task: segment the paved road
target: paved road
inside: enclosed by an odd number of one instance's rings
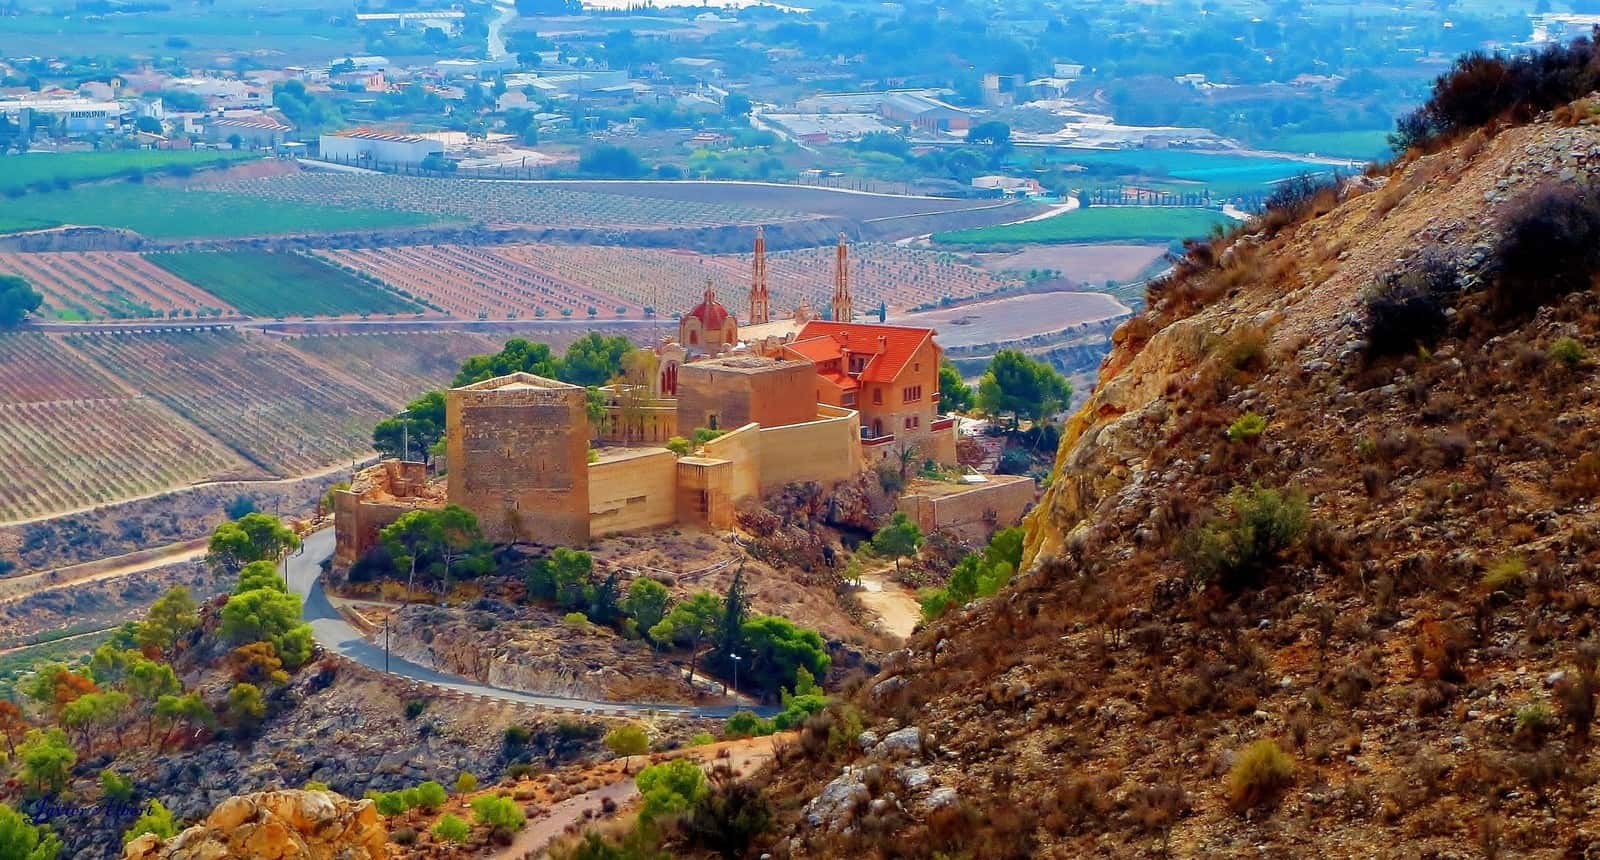
[[[367,640],[337,612],[325,594],[319,579],[321,562],[332,555],[334,547],[334,529],[325,529],[306,537],[302,551],[289,559],[286,573],[290,586],[304,601],[303,617],[312,627],[315,638],[325,649],[382,672],[385,664],[383,647]],[[390,674],[470,694],[539,707],[590,710],[603,714],[644,715],[651,712],[725,718],[741,708],[734,706],[701,707],[673,704],[623,703],[591,701],[564,697],[533,694],[475,683],[462,677],[438,671],[391,655],[388,662]],[[755,709],[770,716],[773,709]]]

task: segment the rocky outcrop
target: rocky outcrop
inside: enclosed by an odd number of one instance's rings
[[[203,822],[165,841],[149,833],[130,842],[124,849],[123,860],[217,860],[221,858],[253,858],[257,860],[378,860],[389,857],[386,834],[371,800],[352,801],[327,791],[276,791],[233,797],[220,804]]]

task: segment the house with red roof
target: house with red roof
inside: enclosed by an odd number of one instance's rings
[[[814,320],[805,324],[784,350],[784,357],[808,359],[815,365],[818,403],[855,410],[860,414],[862,444],[869,462],[891,459],[904,449],[915,448],[923,457],[951,465],[955,462],[955,420],[940,415],[938,371],[943,349],[935,342],[935,329],[927,328]]]

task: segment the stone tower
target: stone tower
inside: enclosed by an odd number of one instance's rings
[[[770,322],[770,301],[765,254],[764,228],[758,226],[756,230],[751,288],[749,300],[749,324],[758,325]]]
[[[447,501],[471,510],[478,518],[486,538],[496,543],[531,542],[573,546],[589,541],[589,490],[587,393],[583,387],[520,372],[449,390],[446,394],[447,420]]]
[[[848,250],[845,234],[841,232],[838,238],[834,276],[834,292],[831,304],[832,320],[836,322],[853,322],[853,306],[850,292],[848,258]]]

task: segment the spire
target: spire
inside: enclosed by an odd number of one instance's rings
[[[838,244],[836,252],[835,285],[831,308],[833,322],[853,322],[853,307],[850,293],[848,249],[845,234],[840,232],[838,238]]]
[[[764,229],[758,225],[756,230],[751,288],[749,300],[749,321],[753,326],[770,322],[770,302],[765,255]]]

